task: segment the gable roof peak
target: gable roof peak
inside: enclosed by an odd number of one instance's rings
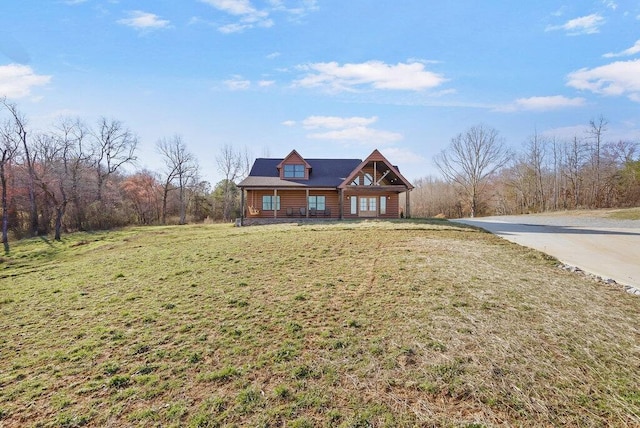
[[[347,186],[362,170],[369,162],[383,162],[401,181],[408,189],[413,189],[414,187],[399,171],[396,167],[387,160],[378,149],[374,149],[372,153],[355,169],[352,172],[342,183],[338,188],[343,188]]]
[[[282,168],[282,167],[290,158],[295,157],[299,158],[304,164],[306,168],[311,168],[311,166],[294,148],[277,166],[278,169]]]

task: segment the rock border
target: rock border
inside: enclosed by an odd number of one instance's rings
[[[594,274],[589,273],[578,267],[565,264],[559,264],[558,267],[566,271],[582,275],[595,281],[599,283],[622,289],[626,292],[633,295],[640,296],[640,289],[633,286],[625,285],[617,283],[614,279],[608,278],[604,278]]]

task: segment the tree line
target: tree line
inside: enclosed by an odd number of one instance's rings
[[[9,239],[52,234],[58,241],[64,232],[106,229],[131,225],[179,224],[209,220],[230,220],[240,215],[240,192],[236,184],[249,173],[252,159],[248,152],[225,144],[215,156],[218,172],[223,178],[214,186],[201,178],[198,161],[179,135],[160,139],[155,146],[164,166],[157,171],[137,168],[138,136],[121,121],[102,117],[90,125],[78,118],[59,118],[49,130],[34,132],[17,105],[0,97],[0,202],[2,213],[2,240],[5,252],[9,252]],[[503,215],[586,208],[631,207],[640,205],[640,161],[638,141],[609,141],[606,136],[608,123],[603,116],[591,121],[585,133],[567,140],[534,133],[517,152],[510,150],[496,129],[483,125],[474,126],[452,138],[450,145],[433,159],[442,175],[417,179],[411,197],[413,216],[424,217],[442,215],[450,218],[492,214]]]
[[[248,173],[251,162],[248,152],[225,145],[216,156],[218,171],[224,178],[212,189],[210,183],[201,179],[198,161],[179,135],[160,139],[156,144],[156,151],[163,159],[163,167],[157,171],[139,169],[137,165],[139,140],[135,133],[121,121],[101,117],[92,126],[78,118],[60,118],[49,130],[35,132],[30,129],[27,119],[15,103],[0,97],[0,175],[2,222],[2,240],[5,252],[9,252],[9,239],[48,235],[52,233],[58,241],[64,232],[106,229],[130,225],[183,224],[189,221],[230,220],[239,214],[239,191],[235,184]]]
[[[447,148],[434,157],[434,162],[443,176],[423,177],[416,181],[412,197],[412,213],[416,216],[432,216],[441,215],[452,218],[481,215],[503,215],[532,213],[559,210],[588,209],[640,206],[640,161],[638,142],[620,140],[611,142],[606,135],[608,123],[603,116],[590,121],[586,133],[565,139],[534,133],[517,152],[509,149],[497,130],[485,125],[474,126],[453,138]]]

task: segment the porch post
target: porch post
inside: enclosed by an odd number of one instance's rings
[[[304,189],[306,190],[305,204],[305,208],[306,218],[309,218],[309,211],[308,207],[309,195],[309,188]]]
[[[407,218],[411,218],[410,205],[410,190],[407,190],[406,193],[406,199],[405,204],[406,202],[405,213],[405,217]]]
[[[344,214],[343,216],[344,208],[344,201],[343,203],[344,197],[344,189],[340,188],[342,189],[339,189],[339,218],[340,220],[344,220]]]
[[[241,189],[241,206],[240,225],[243,226],[245,210],[245,188]]]
[[[278,205],[277,200],[278,202],[277,195],[277,189],[274,189],[274,200],[272,206],[272,207],[274,211],[274,219],[278,218],[277,217],[277,213]]]

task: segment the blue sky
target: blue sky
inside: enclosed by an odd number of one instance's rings
[[[306,158],[323,157],[365,158],[376,147],[410,179],[437,173],[431,158],[447,146],[452,137],[479,123],[496,128],[508,144],[518,149],[534,132],[563,139],[584,136],[589,121],[602,115],[610,122],[604,139],[640,141],[640,2],[623,0],[523,1],[427,0],[6,0],[0,2],[0,94],[16,102],[34,129],[49,129],[58,116],[80,117],[93,124],[100,116],[121,120],[140,137],[139,166],[157,170],[162,167],[154,146],[159,139],[177,134],[199,159],[202,177],[214,183],[220,179],[214,159],[224,144],[247,149],[255,156],[283,157],[295,148]]]

